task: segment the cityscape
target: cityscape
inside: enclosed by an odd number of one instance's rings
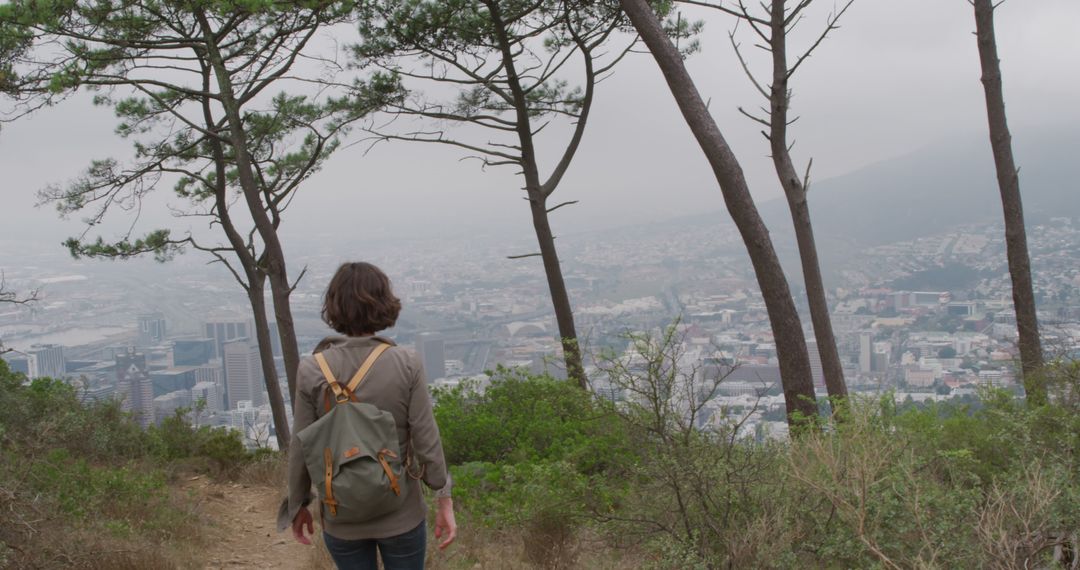
[[[39,293],[34,304],[5,307],[0,319],[0,335],[9,367],[28,376],[62,378],[87,399],[117,398],[145,427],[186,409],[194,423],[238,429],[249,447],[275,447],[273,427],[246,297],[224,269],[191,252],[169,263],[72,260],[61,251],[5,241],[5,280],[14,287]],[[701,421],[718,421],[738,413],[748,434],[783,436],[786,430],[775,346],[761,295],[733,224],[681,218],[649,226],[567,235],[562,246],[562,261],[595,392],[617,399],[624,396],[604,378],[602,360],[612,353],[630,358],[627,333],[654,334],[675,323],[680,365],[689,377],[724,376]],[[876,396],[890,391],[899,404],[973,396],[982,385],[1016,390],[1017,334],[1000,223],[988,222],[951,228],[945,233],[845,252],[845,261],[825,268],[833,323],[848,385],[853,392]],[[540,264],[506,258],[528,244],[476,237],[437,242],[376,245],[365,257],[389,273],[405,307],[397,325],[385,335],[418,351],[432,386],[453,386],[469,380],[482,389],[488,373],[500,366],[565,377],[554,319]],[[1056,217],[1028,229],[1035,288],[1045,350],[1055,356],[1080,357],[1080,219]],[[352,253],[307,247],[300,236],[297,245],[316,254],[302,259],[306,273],[291,297],[302,355],[331,331],[319,320],[322,294],[331,273]],[[819,398],[825,396],[824,381],[804,300],[796,288]],[[271,321],[277,376],[290,404],[275,324]]]

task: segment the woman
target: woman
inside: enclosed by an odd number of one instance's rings
[[[397,430],[399,448],[406,451],[411,477],[405,477],[404,504],[400,509],[362,523],[336,524],[322,516],[325,544],[339,569],[377,569],[376,550],[381,556],[386,570],[423,569],[426,549],[426,508],[419,481],[436,490],[437,504],[435,536],[441,539],[439,549],[446,548],[456,537],[456,525],[450,493],[450,480],[421,362],[414,352],[395,346],[393,341],[374,334],[394,325],[401,308],[400,300],[392,293],[390,281],[380,269],[368,263],[344,263],[332,278],[325,295],[322,316],[327,325],[343,335],[325,338],[314,351],[323,355],[333,376],[338,379],[349,379],[377,345],[384,343],[391,345],[374,363],[355,393],[357,401],[369,403],[393,415]],[[289,464],[289,497],[279,516],[279,528],[291,526],[295,539],[304,544],[312,544],[304,532],[313,533],[313,518],[306,506],[312,501],[311,482],[297,434],[327,412],[327,396],[334,402],[325,377],[315,359],[309,357],[301,360],[298,368],[294,406],[294,421]]]

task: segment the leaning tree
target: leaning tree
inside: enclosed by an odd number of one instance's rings
[[[707,6],[736,18],[736,28],[729,35],[733,49],[743,69],[758,93],[766,100],[769,108],[758,113],[739,107],[739,111],[763,127],[762,133],[769,143],[774,168],[785,195],[793,223],[814,334],[828,394],[835,404],[840,405],[848,394],[832,325],[811,219],[808,199],[811,159],[801,177],[790,154],[793,143],[789,143],[788,128],[797,118],[790,118],[792,77],[822,43],[829,33],[837,28],[839,19],[854,1],[849,0],[828,16],[821,32],[790,62],[788,56],[788,41],[791,30],[804,19],[813,0],[799,0],[790,4],[784,0],[774,0],[760,4],[761,13],[747,6],[743,0],[727,4],[707,1],[683,0],[687,4]],[[755,74],[736,37],[738,24],[743,24],[751,31],[757,46],[765,50],[771,57],[771,72],[764,81]]]
[[[1038,406],[1047,402],[1046,387],[1039,378],[1038,371],[1044,364],[1038,323],[1019,182],[1019,173],[1014,161],[1010,132],[1008,128],[994,26],[994,11],[1000,3],[989,0],[971,0],[975,13],[976,33],[988,119],[989,133],[1004,216],[1006,248],[1018,334],[1022,374],[1027,401]]]
[[[4,91],[16,101],[13,114],[35,110],[83,88],[94,93],[95,104],[111,106],[120,121],[116,132],[133,140],[134,159],[127,164],[115,159],[95,160],[82,176],[69,185],[50,187],[41,193],[64,213],[87,212],[87,232],[66,242],[73,254],[120,258],[150,252],[165,260],[186,245],[207,252],[226,265],[247,293],[253,311],[265,379],[281,448],[288,447],[288,429],[272,356],[264,291],[269,280],[291,394],[295,391],[295,374],[299,356],[288,297],[296,284],[289,281],[278,231],[283,213],[301,185],[336,150],[349,127],[384,100],[399,97],[397,83],[384,75],[329,91],[311,86],[326,77],[320,64],[310,77],[295,71],[297,61],[309,56],[310,42],[320,29],[351,20],[353,5],[346,3],[266,3],[236,4],[126,1],[113,4],[72,3],[59,6],[20,1],[0,7],[0,45],[12,63],[3,70]],[[191,235],[177,239],[167,230],[157,230],[137,239],[129,235],[114,243],[85,240],[86,234],[114,208],[134,209],[149,192],[169,183],[186,204],[177,214],[208,218],[210,226],[221,226],[226,243],[202,243]],[[271,94],[270,87],[291,88],[292,92]]]
[[[798,425],[818,415],[810,362],[800,320],[787,281],[768,232],[753,201],[741,167],[708,110],[685,66],[681,54],[666,33],[659,17],[646,0],[620,0],[624,9],[657,63],[684,118],[702,149],[716,177],[728,210],[747,248],[765,304],[776,345],[789,425]]]
[[[594,100],[595,87],[632,48],[636,38],[617,35],[628,24],[616,3],[560,0],[409,0],[366,2],[361,7],[361,43],[353,49],[358,63],[373,65],[402,77],[413,95],[386,109],[396,120],[374,132],[375,140],[399,140],[447,145],[478,159],[483,167],[508,166],[517,170],[528,202],[539,251],[510,258],[541,257],[557,323],[568,376],[583,387],[587,384],[569,295],[565,283],[549,218],[552,212],[576,201],[551,204],[551,198],[571,165],[581,143]],[[554,124],[573,124],[560,143],[561,152],[552,164],[544,164],[537,149],[542,130],[551,140],[558,140]],[[419,91],[426,85],[434,94]]]

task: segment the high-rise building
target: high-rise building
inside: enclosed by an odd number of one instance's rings
[[[166,323],[163,314],[159,312],[140,314],[137,319],[138,329],[136,345],[140,347],[145,347],[159,345],[165,341],[166,335]]]
[[[248,319],[240,317],[221,317],[204,322],[204,329],[205,337],[213,340],[213,350],[211,358],[220,358],[224,355],[223,348],[224,344],[229,341],[242,338],[255,338]]]
[[[203,338],[199,339],[183,339],[175,340],[173,344],[173,366],[200,366],[205,364],[214,357],[215,343],[214,339],[210,338]]]
[[[132,412],[140,424],[145,428],[154,422],[154,402],[153,385],[148,372],[145,354],[130,349],[127,353],[121,353],[116,355],[116,375],[115,396],[122,400],[122,408],[126,411]]]
[[[875,372],[886,372],[889,367],[889,353],[884,351],[875,351],[872,355],[872,370]]]
[[[246,338],[242,338],[224,343],[224,361],[226,398],[229,409],[234,409],[239,401],[249,401],[256,407],[262,404],[264,391],[264,381],[260,358],[257,346]]]
[[[282,349],[278,326],[276,320],[271,319],[268,324],[269,333],[271,348],[273,356],[278,357],[282,357]],[[251,336],[253,339],[257,338],[254,331],[253,331]]]
[[[415,343],[418,355],[423,363],[428,383],[446,376],[445,361],[445,343],[441,336],[435,333],[422,333],[417,336]]]
[[[62,345],[47,344],[45,345],[34,345],[26,351],[27,359],[28,379],[34,379],[46,377],[59,379],[65,376],[66,369]]]
[[[806,343],[810,362],[813,382],[816,387],[825,387],[825,382],[822,361],[816,340],[808,340]]]
[[[170,368],[159,370],[154,370],[149,373],[153,386],[155,397],[180,390],[190,390],[197,382],[196,367],[181,367],[179,368]]]
[[[219,393],[217,384],[210,382],[198,382],[191,390],[191,402],[196,403],[202,400],[206,402],[206,411],[211,412],[216,412],[221,410],[221,398]]]
[[[872,342],[872,333],[868,332],[859,332],[859,369],[861,373],[869,373],[873,371]]]
[[[227,409],[227,402],[225,399],[225,388],[223,364],[221,359],[213,359],[205,365],[195,369],[197,383],[208,382],[212,383],[217,387],[216,395],[217,399],[216,404],[217,409],[222,410]]]

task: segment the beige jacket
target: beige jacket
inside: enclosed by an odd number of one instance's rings
[[[374,347],[381,341],[391,345],[376,361],[355,393],[358,401],[369,403],[392,414],[396,423],[400,449],[408,452],[411,463],[410,473],[418,474],[429,488],[449,490],[449,478],[438,429],[433,416],[431,400],[421,362],[413,351],[397,346],[391,341],[382,337],[332,337],[326,340],[332,345],[322,352],[338,382],[347,383]],[[333,537],[349,540],[392,537],[411,530],[426,518],[426,509],[418,479],[406,477],[404,506],[399,510],[364,523],[344,525],[325,521],[324,530]],[[299,451],[301,444],[297,434],[324,414],[327,382],[313,357],[308,356],[301,359],[298,369],[293,407],[294,421],[290,448]],[[300,508],[317,499],[312,491],[311,482],[302,453],[292,451],[289,455],[289,496],[278,511],[278,530],[287,530]]]

